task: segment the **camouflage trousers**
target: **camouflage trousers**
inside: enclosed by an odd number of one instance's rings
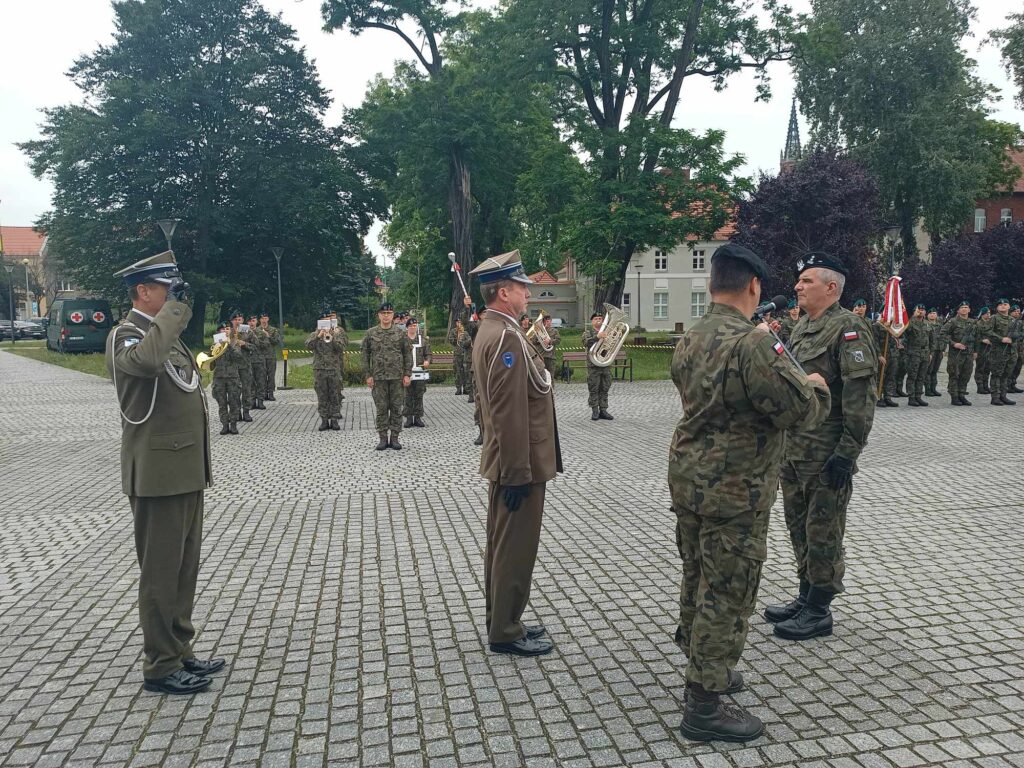
[[[591,409],[598,409],[605,410],[608,406],[608,394],[611,385],[612,377],[610,368],[604,368],[592,365],[587,367],[588,404]]]
[[[340,407],[338,403],[338,379],[336,371],[331,369],[314,369],[314,388],[317,398],[318,414],[321,419],[327,419],[336,418]]]
[[[898,374],[900,366],[900,356],[890,344],[890,356],[885,367],[883,386],[884,395],[891,399],[896,396],[897,390]]]
[[[241,386],[241,395],[242,407],[245,411],[251,407],[254,395],[254,382],[250,360],[248,356],[239,367]]]
[[[376,407],[376,427],[378,434],[389,430],[395,434],[400,433],[402,428],[402,414],[405,398],[404,388],[401,379],[386,379],[384,380],[375,380],[372,389],[372,397]]]
[[[553,381],[555,376],[554,370],[555,366],[555,360],[553,356],[544,356],[543,359],[544,366],[546,370],[550,373]]]
[[[1006,395],[1016,360],[1012,344],[994,344],[988,356],[991,378],[991,390],[993,395]]]
[[[970,381],[974,363],[972,357],[972,353],[968,350],[958,350],[954,348],[948,352],[946,368],[948,379],[948,388],[950,396],[965,396],[967,392],[967,387]]]
[[[265,379],[264,394],[272,394],[276,388],[276,381],[277,359],[275,354],[264,355]]]
[[[475,394],[475,387],[474,374],[471,362],[469,362],[469,358],[467,358],[467,363],[465,367],[463,389],[465,394],[473,398]]]
[[[941,362],[943,358],[943,352],[939,350],[931,352],[931,361],[928,369],[927,386],[928,391],[933,392],[937,392],[938,380],[938,373],[941,366]]]
[[[909,358],[909,354],[906,350],[902,350],[895,358],[896,367],[894,372],[896,377],[895,384],[898,391],[907,391],[904,387],[906,378]]]
[[[924,395],[930,360],[929,353],[925,351],[915,351],[906,355],[907,361],[907,370],[906,391],[911,396],[920,397]]]
[[[990,389],[989,379],[990,369],[990,365],[989,361],[990,351],[987,346],[978,350],[975,366],[975,371],[974,378],[976,387],[980,394],[986,390]]]
[[[456,353],[453,357],[454,376],[456,389],[461,392],[466,389],[467,370],[465,354],[460,354]]]
[[[1016,361],[1011,376],[1011,385],[1016,385],[1022,369],[1024,365],[1024,352],[1018,348],[1016,355]]]
[[[241,387],[239,379],[214,379],[212,387],[212,394],[219,407],[219,417],[222,425],[226,425],[240,420],[241,394]]]
[[[422,417],[424,414],[423,397],[427,389],[427,381],[412,381],[409,386],[405,391],[404,416]]]
[[[847,509],[852,492],[852,481],[848,481],[844,487],[834,491],[825,484],[820,474],[824,461],[784,462],[780,475],[786,521],[797,566],[797,574],[800,580],[835,595],[844,591],[843,578],[845,574],[844,539]]]
[[[709,518],[677,506],[676,543],[684,566],[680,594],[680,615],[675,640],[688,657],[686,676],[688,682],[702,685],[707,691],[724,692],[728,686],[731,671],[735,668],[743,650],[760,583],[763,561],[747,554],[738,554],[739,542],[754,535],[760,539],[754,548],[763,552],[766,548],[767,514],[745,512],[733,518]]]
[[[251,365],[253,378],[253,398],[261,400],[265,399],[265,394],[266,370],[265,359],[263,355],[257,354],[252,357]]]

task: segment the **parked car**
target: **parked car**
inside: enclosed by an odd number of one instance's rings
[[[107,336],[112,326],[113,320],[109,302],[102,299],[76,299],[56,299],[51,306],[49,314],[49,323],[46,330],[47,348],[63,352],[100,352],[104,351]]]
[[[21,338],[46,339],[46,332],[42,325],[28,321],[15,321],[15,327],[21,331]]]
[[[10,341],[12,335],[11,326],[11,322],[7,320],[0,320],[0,341],[5,340]],[[22,333],[20,327],[19,329],[16,324],[14,327],[14,340],[22,338]]]
[[[28,322],[34,323],[40,325],[45,329],[47,328],[49,321],[49,317],[34,317],[30,318]]]

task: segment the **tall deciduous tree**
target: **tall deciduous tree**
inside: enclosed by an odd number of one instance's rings
[[[357,171],[344,160],[338,139],[324,128],[322,119],[329,102],[309,61],[296,45],[293,31],[254,0],[122,0],[114,3],[116,26],[114,41],[77,61],[69,74],[85,96],[82,104],[47,110],[42,139],[24,144],[36,175],[50,177],[55,184],[54,209],[41,222],[74,280],[89,289],[121,293],[110,274],[164,244],[153,221],[171,216],[183,219],[172,241],[176,255],[196,293],[196,307],[188,338],[199,341],[207,300],[276,307],[276,270],[269,246],[285,247],[282,271],[290,301],[325,294],[330,275],[347,273],[361,260],[360,236],[369,225],[373,204]]]
[[[940,238],[958,231],[967,220],[974,201],[1013,179],[1014,170],[1005,153],[1018,137],[1020,129],[990,120],[986,103],[991,90],[977,78],[962,45],[975,11],[970,0],[812,0],[812,14],[799,41],[801,54],[795,61],[799,99],[819,143],[841,142],[874,173],[890,220],[898,227],[906,257],[917,254],[914,229],[920,219],[933,237]]]
[[[1016,88],[1015,99],[1019,106],[1024,107],[1024,12],[1008,15],[1009,26],[992,32],[992,37],[1000,46],[1004,65]]]
[[[857,162],[832,150],[817,150],[808,155],[791,171],[775,176],[762,175],[755,192],[739,204],[737,232],[733,240],[754,250],[767,261],[771,274],[762,291],[765,296],[778,294],[793,295],[794,267],[799,257],[811,251],[823,251],[841,258],[849,270],[843,300],[848,306],[857,298],[871,299],[879,282],[876,257],[871,245],[880,235],[877,188],[873,177]]]
[[[762,93],[767,93],[766,64],[790,56],[788,10],[771,0],[762,4],[773,26],[762,28],[749,3],[713,0],[509,0],[506,16],[525,73],[531,68],[549,76],[556,87],[557,114],[572,146],[588,159],[585,191],[573,214],[575,225],[561,232],[561,241],[586,271],[596,277],[596,300],[619,303],[628,262],[635,251],[653,245],[673,247],[691,235],[708,236],[728,219],[737,158],[724,159],[721,132],[696,135],[673,125],[682,112],[682,87],[687,77],[707,77],[721,90],[730,75],[748,67],[759,73]]]

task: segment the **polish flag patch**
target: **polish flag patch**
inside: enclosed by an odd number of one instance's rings
[[[843,336],[845,341],[851,341],[859,339],[859,333],[855,330],[851,330],[844,333]]]
[[[784,351],[784,346],[782,342],[777,342],[773,345],[773,349],[777,355],[782,355]]]

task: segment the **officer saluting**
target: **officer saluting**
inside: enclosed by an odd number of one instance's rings
[[[562,469],[556,427],[550,374],[545,370],[543,361],[523,335],[517,319],[526,309],[531,281],[524,273],[518,250],[490,258],[470,272],[477,276],[487,311],[480,321],[473,347],[473,368],[477,376],[477,393],[483,436],[481,473],[489,482],[487,532],[485,564],[486,620],[490,651],[521,656],[535,656],[548,653],[554,648],[543,626],[527,627],[520,622],[528,601],[541,528],[546,485]]]
[[[211,681],[208,676],[224,667],[224,660],[196,660],[191,645],[195,632],[191,619],[200,557],[203,517],[203,490],[212,483],[207,411],[198,368],[191,353],[179,338],[193,312],[185,300],[188,286],[182,279],[171,251],[138,262],[115,274],[124,279],[134,307],[125,320],[109,334],[105,359],[116,389],[122,420],[122,486],[133,511],[135,541],[140,568],[139,609],[144,641],[143,677],[145,690],[174,694],[192,694],[209,688]]]

